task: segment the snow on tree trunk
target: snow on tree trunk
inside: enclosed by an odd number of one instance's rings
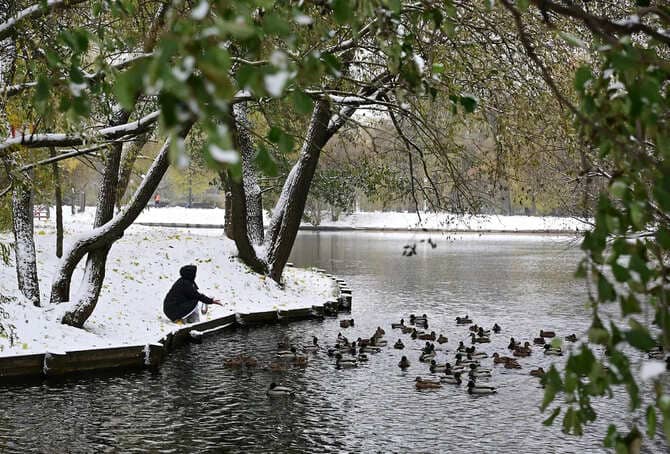
[[[250,132],[252,126],[248,119],[248,116],[246,103],[239,103],[234,105],[233,114],[236,124],[237,146],[242,158],[243,181],[246,203],[246,211],[247,225],[249,238],[253,244],[258,245],[262,244],[264,239],[262,199],[262,194],[254,164],[255,154],[255,149]]]
[[[328,128],[331,117],[330,107],[327,101],[321,100],[315,106],[310,122],[309,129],[302,147],[300,158],[290,172],[285,182],[280,196],[273,211],[273,216],[268,231],[267,244],[268,242],[267,259],[270,268],[270,275],[275,281],[279,282],[295,240],[304,210],[311,183],[317,166],[321,150],[333,133]]]
[[[40,306],[40,297],[34,240],[33,209],[33,194],[32,183],[28,178],[14,177],[12,183],[12,206],[13,228],[15,243],[15,255],[18,286],[23,295],[36,306]]]
[[[220,172],[220,176],[222,185],[225,193],[224,196],[224,232],[226,236],[230,239],[234,239],[234,228],[232,220],[232,196],[229,185],[227,173],[225,172]]]

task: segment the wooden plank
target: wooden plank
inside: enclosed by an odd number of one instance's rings
[[[278,320],[277,311],[267,311],[255,313],[245,314],[239,313],[239,320],[243,325],[257,324],[276,323]]]
[[[24,355],[6,356],[0,357],[0,380],[9,379],[28,376],[41,377],[43,369],[44,359],[44,354],[30,354],[28,355]]]
[[[145,346],[133,345],[135,346],[127,346],[86,350],[70,351],[63,354],[53,354],[49,353],[45,355],[44,368],[44,372],[45,376],[56,376],[80,372],[114,369],[136,369],[145,367]]]

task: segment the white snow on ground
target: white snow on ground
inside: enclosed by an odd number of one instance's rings
[[[178,327],[164,316],[162,310],[163,299],[172,284],[179,276],[179,267],[191,263],[199,265],[196,280],[202,293],[221,300],[225,307],[209,306],[208,312],[201,321],[238,312],[243,313],[320,305],[332,297],[335,288],[331,280],[311,271],[289,268],[285,272],[286,290],[281,290],[275,282],[250,272],[232,256],[236,253],[234,243],[215,231],[201,232],[133,226],[113,247],[110,254],[105,281],[97,307],[83,330],[62,325],[57,321],[69,304],[53,306],[48,304],[51,277],[56,267],[54,217],[50,221],[36,221],[35,235],[43,308],[35,308],[28,301],[9,302],[2,306],[10,317],[2,323],[11,322],[16,328],[17,336],[12,347],[9,339],[0,337],[0,355],[35,353],[155,342],[165,334]],[[72,217],[67,208],[64,213],[66,228],[66,249],[68,239],[90,227],[94,211],[90,210]],[[14,265],[0,265],[0,295],[18,295]],[[81,269],[72,281],[72,294],[76,294],[81,275]],[[3,235],[0,240],[9,241],[10,235]],[[195,210],[187,210],[190,217]]]
[[[391,229],[402,229],[423,228],[456,231],[489,231],[512,232],[557,232],[562,231],[569,232],[582,231],[590,229],[590,224],[581,220],[567,217],[513,216],[484,215],[468,216],[457,216],[446,213],[421,213],[421,223],[416,213],[390,212],[358,212],[348,215],[341,216],[338,221],[323,220],[320,226],[350,228]],[[175,223],[204,224],[224,224],[224,209],[190,209],[178,207],[167,207],[165,208],[152,208],[142,213],[136,222]]]

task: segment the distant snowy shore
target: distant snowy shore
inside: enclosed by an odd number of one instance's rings
[[[81,330],[60,324],[57,320],[69,304],[53,306],[48,304],[51,277],[58,263],[55,253],[55,230],[53,215],[51,220],[36,221],[35,237],[38,254],[38,269],[43,308],[36,308],[21,299],[1,305],[10,318],[2,320],[3,324],[10,323],[15,326],[16,338],[11,340],[0,336],[0,356],[18,354],[55,352],[86,348],[151,343],[178,327],[164,316],[162,310],[163,299],[172,284],[179,276],[179,267],[191,263],[199,265],[196,280],[202,293],[220,299],[225,306],[211,306],[202,321],[232,314],[307,307],[319,305],[332,298],[334,288],[331,280],[318,273],[288,267],[285,272],[286,289],[282,291],[275,282],[248,271],[246,267],[232,257],[237,252],[234,243],[216,232],[178,230],[132,226],[111,250],[105,281],[96,310]],[[65,209],[65,247],[74,236],[90,228],[93,210],[71,216]],[[14,265],[0,265],[0,295],[18,295]],[[75,274],[72,285],[74,295],[81,279],[81,269]],[[9,241],[11,235],[1,235],[0,240]],[[155,213],[163,209],[151,209]]]
[[[489,232],[552,233],[573,233],[589,230],[591,226],[588,221],[565,217],[515,216],[482,215],[460,216],[444,213],[414,213],[392,212],[359,212],[341,216],[336,222],[324,218],[319,227],[329,229],[391,230],[396,231],[422,229],[464,232]],[[140,215],[136,223],[223,225],[224,220],[224,209],[190,209],[179,207],[167,207],[165,208],[151,208]],[[303,223],[302,227],[311,228],[311,224]]]

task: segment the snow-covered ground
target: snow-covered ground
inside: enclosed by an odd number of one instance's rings
[[[506,216],[491,215],[457,216],[446,213],[421,213],[421,223],[416,213],[388,212],[358,212],[348,215],[343,215],[337,221],[323,220],[321,226],[329,227],[371,229],[388,229],[399,230],[421,228],[455,231],[539,232],[571,232],[588,230],[590,226],[588,222],[568,217]],[[207,224],[224,224],[224,209],[190,209],[178,207],[167,207],[165,208],[152,208],[142,213],[136,222]]]
[[[0,337],[0,355],[34,353],[154,342],[178,326],[163,316],[162,300],[172,284],[179,276],[179,267],[191,263],[199,265],[196,280],[202,293],[220,299],[225,306],[209,306],[210,311],[200,319],[205,320],[238,312],[244,313],[285,308],[309,307],[322,304],[333,296],[334,286],[331,280],[315,272],[287,267],[285,274],[286,288],[282,291],[273,280],[257,276],[232,257],[236,251],[234,243],[221,235],[220,231],[193,231],[132,226],[113,247],[110,254],[105,282],[97,307],[83,330],[62,325],[57,321],[68,304],[53,306],[48,304],[49,285],[58,260],[55,256],[55,230],[53,216],[51,221],[36,221],[35,235],[43,308],[35,308],[28,302],[20,300],[3,304],[2,308],[10,317],[1,322],[15,325],[17,337],[10,346],[10,339]],[[81,231],[90,228],[93,210],[72,216],[65,210],[66,241]],[[14,266],[0,265],[0,295],[18,295]],[[81,275],[80,271],[73,280],[72,294],[76,293]],[[197,210],[188,210],[188,218]],[[9,240],[9,236],[3,235],[0,240]],[[159,209],[150,211],[163,212]]]

